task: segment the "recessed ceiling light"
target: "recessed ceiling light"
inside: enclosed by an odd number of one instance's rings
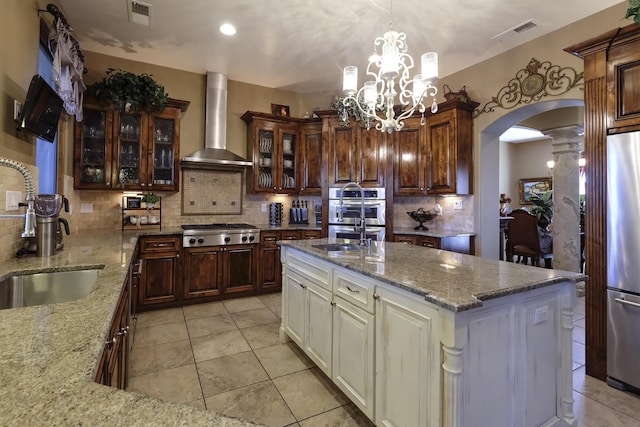
[[[236,29],[232,24],[228,23],[223,23],[219,28],[220,32],[224,34],[225,35],[232,35],[236,34]]]

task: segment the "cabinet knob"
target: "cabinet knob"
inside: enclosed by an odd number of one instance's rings
[[[180,258],[180,253],[178,253],[180,252],[176,253],[176,258]]]
[[[141,183],[141,186],[144,187],[145,185],[145,183]]]
[[[333,307],[334,306],[336,305],[336,302],[332,300],[330,303]]]
[[[380,299],[380,295],[376,293],[373,294],[373,299],[378,300]]]
[[[111,183],[110,182],[106,182],[106,186],[111,186]]]

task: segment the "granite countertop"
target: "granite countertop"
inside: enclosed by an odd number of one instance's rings
[[[393,231],[394,235],[398,234],[415,235],[442,238],[462,236],[474,236],[477,234],[474,232],[467,231],[461,230],[453,230],[441,229],[434,227],[429,227],[429,230],[416,230],[412,227],[395,227]]]
[[[255,424],[186,406],[167,402],[101,385],[94,382],[95,373],[138,236],[143,233],[93,230],[83,235],[65,236],[63,250],[50,257],[29,256],[0,263],[0,280],[11,274],[103,267],[95,287],[87,297],[66,303],[0,310],[0,425],[45,425],[54,426],[87,425],[134,426],[138,425],[197,426],[251,426]],[[177,228],[148,234],[181,234],[181,229]]]
[[[266,224],[265,223],[259,224],[253,224],[258,228],[265,231],[274,230],[280,231],[291,230],[321,230],[322,226],[320,224],[310,223],[308,224],[290,224],[286,223],[274,225]]]
[[[458,312],[482,306],[483,301],[497,298],[566,281],[575,282],[587,280],[587,275],[560,270],[554,270],[488,259],[441,250],[390,242],[373,242],[371,248],[338,252],[328,252],[314,247],[314,245],[346,241],[341,239],[318,239],[303,241],[280,241],[281,246],[294,248],[335,264],[423,296],[425,300],[452,311]]]

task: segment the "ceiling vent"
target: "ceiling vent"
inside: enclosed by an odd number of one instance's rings
[[[142,25],[149,26],[151,17],[151,5],[143,2],[128,0],[129,22]]]
[[[502,41],[511,37],[515,35],[523,33],[537,27],[539,25],[532,19],[530,19],[513,27],[509,29],[491,37],[491,40],[495,40]]]

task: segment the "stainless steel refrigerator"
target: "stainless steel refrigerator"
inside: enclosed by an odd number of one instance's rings
[[[640,388],[640,131],[607,136],[607,237],[608,253],[607,272],[608,316],[607,343],[607,382],[613,387],[625,389],[629,386]]]

